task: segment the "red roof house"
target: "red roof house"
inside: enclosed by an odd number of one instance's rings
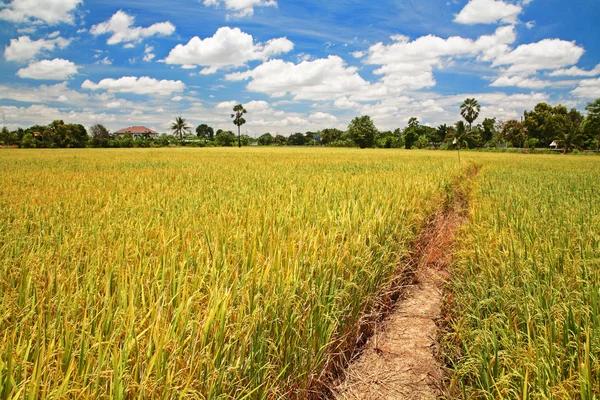
[[[133,127],[126,128],[115,132],[115,134],[120,135],[130,134],[134,137],[140,137],[145,135],[149,135],[153,137],[155,137],[159,135],[159,133],[153,130],[143,126],[131,126]]]

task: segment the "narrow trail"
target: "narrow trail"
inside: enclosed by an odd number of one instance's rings
[[[460,193],[452,207],[438,213],[420,235],[416,243],[411,263],[415,269],[413,283],[408,287],[388,317],[374,328],[374,334],[365,345],[359,356],[349,366],[345,374],[345,380],[333,388],[334,400],[346,400],[435,399],[443,395],[443,372],[437,358],[438,342],[438,322],[442,316],[441,311],[443,300],[442,286],[449,276],[447,270],[451,262],[454,234],[465,218],[466,202]]]

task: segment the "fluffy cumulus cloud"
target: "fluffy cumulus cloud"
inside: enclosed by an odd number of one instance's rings
[[[533,78],[521,76],[514,76],[510,77],[506,76],[501,76],[492,82],[490,86],[495,87],[509,87],[511,86],[525,88],[532,88],[536,89],[548,87],[553,85],[553,82],[546,80],[541,80],[537,78]]]
[[[155,54],[153,53],[154,49],[155,48],[149,45],[146,45],[145,47],[143,61],[148,62],[152,61],[155,57]]]
[[[592,99],[600,98],[600,78],[596,79],[589,79],[583,80],[579,83],[578,87],[574,89],[571,93],[579,98]]]
[[[522,12],[522,6],[512,4],[499,0],[470,0],[466,6],[462,9],[460,13],[455,16],[455,22],[462,24],[490,24],[500,22],[513,24],[516,23],[518,15]]]
[[[21,62],[31,60],[41,53],[57,49],[62,49],[66,47],[71,43],[71,39],[67,39],[60,37],[55,37],[49,40],[43,39],[35,40],[31,40],[29,36],[20,36],[19,38],[10,40],[10,44],[5,47],[4,56],[7,61],[14,61]]]
[[[108,21],[92,26],[89,32],[96,36],[107,34],[111,34],[106,44],[113,45],[121,43],[131,44],[139,42],[145,38],[157,35],[168,36],[175,32],[175,26],[169,22],[164,22],[156,23],[148,27],[138,27],[134,26],[134,22],[135,18],[119,9]]]
[[[83,0],[12,0],[4,8],[0,9],[0,19],[6,20],[17,23],[34,22],[42,22],[51,25],[55,25],[59,23],[67,23],[72,24],[74,20],[73,12],[76,10],[77,6],[83,2]]]
[[[270,60],[250,71],[228,74],[225,79],[232,81],[250,80],[247,86],[248,91],[266,93],[273,97],[282,97],[290,93],[297,100],[309,99],[314,100],[333,100],[350,93],[358,93],[364,90],[370,90],[370,84],[359,75],[356,68],[347,66],[343,59],[337,56],[329,56],[328,58],[306,61],[296,64],[279,60]]]
[[[185,66],[192,66],[196,65],[205,67],[201,72],[205,74],[214,73],[220,69],[230,67],[239,67],[252,60],[264,60],[275,55],[289,52],[294,48],[294,44],[285,37],[272,39],[264,43],[256,43],[251,35],[242,31],[238,28],[222,27],[211,37],[203,39],[194,36],[186,45],[179,44],[172,50],[165,60],[166,64],[175,64]]]
[[[510,52],[502,54],[495,58],[492,66],[496,67],[500,66],[507,67],[506,74],[530,74],[535,73],[540,70],[550,70],[557,69],[576,64],[584,53],[584,49],[573,42],[556,39],[545,39],[535,43],[521,45]]]
[[[35,87],[16,85],[0,85],[0,99],[6,99],[20,102],[35,103],[52,103],[81,104],[86,103],[90,98],[86,95],[70,89],[67,86],[67,81],[53,85],[42,85]]]
[[[561,69],[551,72],[548,76],[555,77],[565,76],[578,77],[592,77],[600,75],[600,63],[596,67],[589,71],[581,69],[577,67],[572,67],[568,69]]]
[[[327,124],[334,124],[338,122],[338,118],[331,114],[327,113],[319,112],[317,112],[310,115],[309,118],[310,121],[319,124],[323,126],[327,126]]]
[[[185,88],[185,84],[181,81],[167,80],[159,80],[148,77],[122,77],[118,79],[107,78],[102,80],[96,84],[89,80],[85,80],[81,86],[83,89],[96,90],[105,90],[114,93],[130,93],[144,95],[157,95],[168,96],[174,93],[182,92]]]
[[[476,58],[481,61],[490,61],[510,50],[509,45],[516,41],[516,34],[512,26],[505,26],[497,29],[494,34],[482,36],[476,40],[469,39],[455,36],[444,39],[433,35],[423,36],[411,42],[407,36],[397,35],[392,37],[393,42],[389,44],[378,43],[370,47],[365,63],[382,66],[373,72],[382,76],[382,83],[386,88],[398,90],[409,89],[420,89],[434,86],[436,82],[433,75],[434,68],[442,68],[454,59],[467,58]]]
[[[576,86],[579,82],[576,80],[552,80],[540,79],[536,77],[522,76],[516,75],[518,76],[501,76],[496,79],[489,85],[493,87],[515,87],[535,89],[548,88],[563,88]]]
[[[32,63],[28,66],[17,71],[17,75],[21,78],[35,79],[40,80],[65,80],[78,73],[78,67],[73,62],[59,58],[51,60],[44,60]]]
[[[204,0],[203,4],[206,6],[212,6],[219,7],[223,6],[224,8],[233,12],[232,16],[237,17],[243,17],[252,16],[254,12],[254,7],[277,7],[277,0]]]

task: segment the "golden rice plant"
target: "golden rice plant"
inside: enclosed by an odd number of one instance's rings
[[[452,291],[448,307],[453,310],[452,330],[444,337],[446,354],[454,369],[454,389],[464,398],[491,399],[594,399],[600,397],[600,158],[575,156],[472,155],[484,164],[471,200],[471,214],[459,240],[456,265],[450,287]]]
[[[458,166],[453,154],[439,153],[342,149],[168,149],[0,151],[0,382],[0,399],[79,398],[143,399],[148,398],[253,399],[304,396],[342,341],[390,278],[423,222],[442,203],[443,189]],[[598,186],[591,179],[566,171],[566,181],[556,179],[557,197],[579,193],[581,213],[561,217],[564,228],[572,227],[573,218],[585,221],[592,208],[583,199],[594,198],[586,185]],[[592,292],[563,294],[573,300],[573,319],[576,325],[593,314],[581,306]],[[553,271],[568,280],[577,278],[555,272],[576,254],[558,252],[567,246],[562,235],[548,235],[560,242],[553,252],[565,255]],[[577,334],[591,338],[588,346],[596,352],[597,340],[593,331],[583,330]],[[542,190],[544,186],[522,185],[518,190]],[[595,277],[592,264],[586,264],[585,273]],[[568,240],[580,242],[575,228]],[[576,247],[586,254],[592,247]],[[531,311],[531,318],[547,318]],[[567,340],[576,340],[569,329]],[[579,354],[575,347],[569,355]]]

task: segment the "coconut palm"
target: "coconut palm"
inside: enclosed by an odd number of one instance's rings
[[[559,146],[563,148],[563,154],[569,153],[578,146],[582,146],[583,138],[582,130],[583,124],[583,117],[576,110],[572,110],[566,115],[562,116],[558,119],[559,133],[555,136]]]
[[[246,121],[243,117],[243,115],[247,113],[247,110],[243,107],[242,103],[237,105],[233,107],[234,114],[231,114],[231,118],[233,118],[233,122],[238,128],[238,145],[241,149],[241,135],[240,130],[242,125],[246,123]]]
[[[469,130],[471,130],[473,122],[478,118],[481,108],[481,107],[475,98],[470,99],[468,97],[463,103],[460,108],[461,108],[461,114],[464,119],[469,123]]]
[[[471,131],[467,129],[466,124],[462,121],[458,121],[453,128],[447,128],[448,136],[445,138],[452,141],[452,146],[458,150],[458,159],[460,164],[460,148],[469,148],[469,143],[473,142],[473,139],[471,135]]]
[[[179,135],[180,139],[182,139],[184,133],[189,133],[191,128],[190,127],[187,123],[185,119],[180,116],[176,117],[174,122],[173,122],[171,126],[171,130],[172,130],[174,135]]]

